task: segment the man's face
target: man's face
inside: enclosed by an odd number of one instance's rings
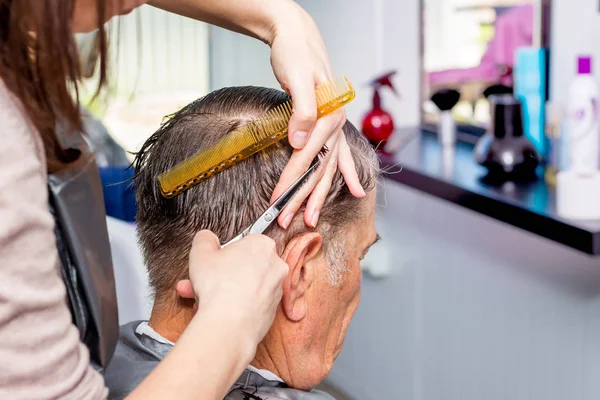
[[[349,225],[348,229],[342,233],[346,239],[343,246],[344,256],[341,260],[346,270],[343,275],[341,285],[333,286],[328,278],[329,267],[324,254],[319,258],[315,279],[309,296],[306,320],[294,330],[288,331],[290,347],[288,363],[295,371],[290,371],[294,382],[287,382],[296,388],[308,390],[320,383],[329,373],[335,360],[341,351],[348,326],[358,306],[360,298],[360,285],[362,277],[360,262],[370,248],[378,239],[375,224],[375,194],[374,190],[362,204],[363,210],[362,217]]]

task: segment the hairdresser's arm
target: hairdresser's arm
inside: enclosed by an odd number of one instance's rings
[[[252,360],[255,349],[250,343],[245,343],[240,340],[245,328],[233,323],[235,318],[230,315],[221,315],[215,310],[199,310],[174,347],[145,380],[128,396],[126,400],[173,399],[186,399],[213,400],[222,399]]]
[[[282,86],[292,97],[294,104],[294,113],[289,128],[289,141],[296,149],[273,194],[274,199],[284,191],[305,171],[324,145],[329,148],[327,162],[328,168],[323,169],[321,179],[310,183],[279,216],[279,223],[285,228],[306,197],[310,195],[305,214],[305,222],[314,227],[320,209],[325,201],[336,167],[340,169],[351,192],[359,198],[365,195],[357,176],[353,159],[341,129],[346,119],[345,111],[341,110],[316,121],[316,101],[315,86],[329,80],[333,77],[327,51],[315,22],[301,7],[291,0],[151,0],[151,5],[260,39],[271,47],[271,63],[276,77]]]
[[[189,269],[190,280],[180,282],[176,289],[182,298],[196,297],[198,311],[168,355],[127,399],[185,399],[216,400],[222,399],[235,381],[253,359],[257,344],[261,341],[271,325],[283,292],[283,281],[288,273],[288,265],[277,255],[275,241],[263,235],[251,235],[222,250],[218,239],[212,232],[202,231],[196,235],[190,252]]]
[[[218,1],[210,0],[150,0],[149,4],[159,8],[198,20],[259,39],[268,44],[272,43],[273,37],[275,33],[278,14],[286,12],[289,8],[290,0],[222,0]]]

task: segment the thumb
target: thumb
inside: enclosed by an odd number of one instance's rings
[[[195,234],[193,241],[191,251],[191,253],[208,253],[213,252],[221,249],[219,238],[212,232],[208,230],[203,230]]]
[[[195,298],[195,295],[191,281],[186,279],[187,280],[182,280],[177,283],[176,287],[176,291],[178,295],[182,298],[188,299],[192,299]]]
[[[195,314],[198,310],[198,302],[197,300],[190,280],[182,280],[177,283],[176,287],[176,291],[179,296],[183,299],[196,299],[194,303],[193,308]]]
[[[294,79],[288,87],[293,103],[293,113],[289,124],[288,135],[290,144],[297,149],[302,149],[307,142],[311,131],[313,128],[317,118],[317,104],[314,78],[308,77]]]

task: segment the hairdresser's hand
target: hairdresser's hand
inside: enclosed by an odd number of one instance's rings
[[[248,348],[251,353],[248,357],[253,357],[257,344],[261,341],[273,322],[276,310],[282,296],[282,283],[288,273],[288,266],[277,254],[274,240],[262,235],[251,235],[221,250],[219,240],[211,231],[202,231],[195,235],[189,258],[189,281],[181,281],[177,286],[178,294],[184,298],[195,298],[199,310],[211,312],[224,316],[223,323],[240,332],[240,341],[249,341],[244,348]]]
[[[275,189],[273,199],[283,193],[308,167],[323,145],[327,145],[330,151],[325,163],[330,167],[320,170],[317,179],[312,179],[306,187],[281,214],[278,221],[284,228],[310,194],[305,214],[305,222],[310,225],[314,224],[331,185],[333,173],[339,168],[352,194],[358,197],[364,196],[364,191],[360,184],[349,148],[340,132],[346,117],[343,109],[316,122],[316,85],[330,80],[333,76],[325,45],[314,21],[303,9],[292,0],[150,0],[151,5],[257,38],[267,43],[271,48],[271,63],[276,77],[282,86],[292,97],[294,104],[294,113],[289,128],[289,141],[296,150]]]
[[[273,195],[272,201],[283,193],[308,167],[325,144],[329,150],[325,162],[326,168],[321,169],[317,179],[312,179],[307,186],[280,215],[279,220],[280,225],[286,228],[304,200],[310,195],[305,214],[305,222],[311,226],[315,226],[322,206],[329,191],[335,171],[339,168],[352,194],[358,197],[363,197],[365,193],[359,182],[352,156],[341,129],[346,120],[345,110],[341,110],[316,121],[317,106],[315,90],[316,86],[333,78],[329,59],[323,40],[313,19],[300,7],[291,1],[287,9],[277,17],[274,25],[271,45],[271,62],[275,75],[282,87],[292,96],[294,111],[289,127],[289,140],[295,151],[283,173]]]

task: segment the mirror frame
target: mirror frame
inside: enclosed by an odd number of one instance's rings
[[[537,37],[534,36],[534,47],[538,41],[540,47],[547,49],[546,58],[546,87],[545,100],[548,101],[550,90],[550,59],[549,55],[551,48],[551,38],[552,0],[532,0],[537,2],[537,11],[535,14],[538,20],[536,22],[539,26],[537,33]],[[438,128],[437,124],[429,123],[425,122],[423,116],[423,108],[424,96],[423,85],[426,74],[424,63],[425,55],[425,32],[424,28],[425,24],[425,0],[419,0],[419,17],[420,19],[419,30],[419,112],[420,126],[422,130],[433,133],[438,133]],[[457,133],[456,137],[457,141],[474,144],[485,132],[485,128],[467,123],[456,123]]]

